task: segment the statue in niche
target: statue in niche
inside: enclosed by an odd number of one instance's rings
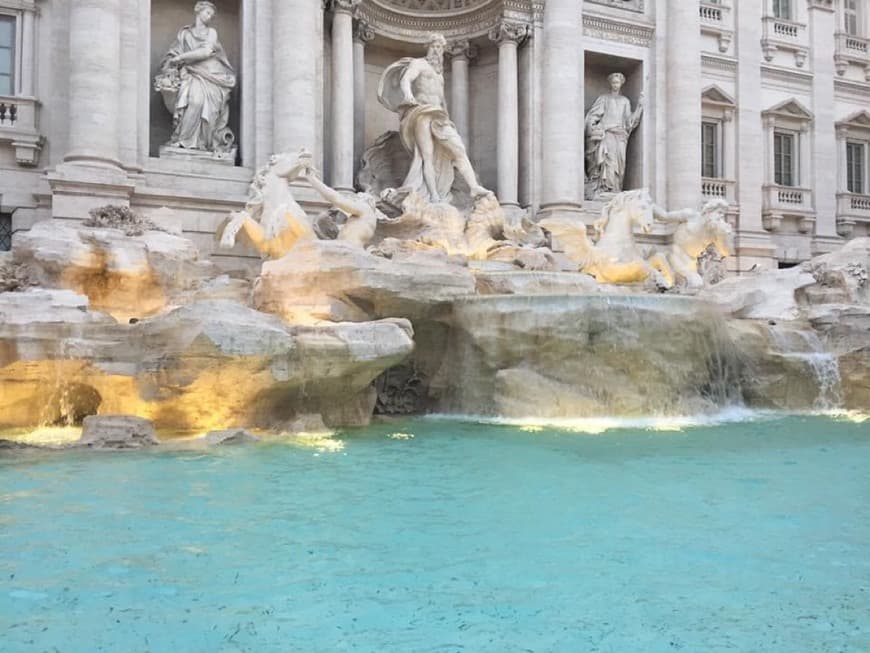
[[[450,201],[455,169],[467,185],[473,199],[490,192],[479,184],[462,140],[446,109],[443,72],[443,56],[447,42],[442,34],[432,34],[429,40],[426,58],[404,58],[389,66],[381,77],[378,90],[379,101],[389,110],[399,114],[401,141],[413,158],[403,185],[426,200],[434,203]]]
[[[629,137],[641,120],[644,97],[641,93],[636,109],[632,112],[630,100],[620,92],[625,82],[624,74],[616,72],[608,76],[611,92],[598,97],[585,117],[586,179],[586,199],[599,199],[602,194],[622,192],[626,167],[626,151]]]
[[[236,85],[236,76],[215,29],[209,26],[216,13],[216,5],[206,0],[201,0],[195,4],[195,23],[182,28],[162,61],[160,74],[155,77],[155,90],[161,93],[167,108],[173,116],[173,132],[168,145],[169,149],[200,151],[207,151],[217,158],[235,159],[235,136],[228,127],[230,94]]]

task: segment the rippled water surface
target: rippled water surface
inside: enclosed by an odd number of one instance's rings
[[[339,434],[344,448],[266,444],[222,450],[96,454],[0,453],[0,651],[121,652],[275,651],[480,652],[832,651],[870,651],[870,425],[808,416],[669,431],[614,429],[594,436],[562,428],[521,428],[434,420],[406,422]]]

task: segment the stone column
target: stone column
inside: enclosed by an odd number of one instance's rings
[[[544,8],[541,89],[542,116],[541,141],[542,156],[540,217],[559,215],[574,215],[580,217],[585,183],[583,126],[584,122],[584,68],[582,4],[576,0],[548,0]]]
[[[273,135],[274,141],[273,152],[295,151],[303,147],[313,151],[316,162],[320,157],[318,146],[322,130],[318,117],[322,93],[320,72],[323,56],[322,32],[323,10],[321,2],[312,0],[272,0],[272,35],[273,53],[272,57]]]
[[[745,272],[757,265],[762,268],[775,267],[774,250],[768,232],[763,228],[762,219],[764,185],[773,183],[773,129],[761,115],[766,107],[762,105],[761,71],[760,66],[763,56],[761,44],[762,14],[762,3],[754,2],[734,3],[737,55],[740,63],[737,74],[736,149],[743,154],[737,158],[737,198],[739,213],[736,243],[737,247],[737,271]]]
[[[667,206],[672,209],[697,206],[700,200],[701,186],[701,58],[700,21],[697,3],[684,0],[667,0],[667,22],[666,72],[668,104],[667,109]]]
[[[20,85],[20,92],[22,96],[29,97],[35,97],[35,56],[36,42],[35,15],[36,7],[26,7],[23,12],[22,37],[23,44],[22,51],[22,60],[21,65],[22,77]]]
[[[120,79],[121,104],[124,108],[119,117],[119,151],[121,162],[125,169],[131,172],[141,172],[143,168],[139,150],[139,112],[146,111],[147,105],[143,106],[139,104],[139,62],[141,58],[138,41],[140,12],[138,0],[122,0],[121,43],[121,65],[122,73]],[[151,87],[150,79],[147,86]]]
[[[450,44],[449,51],[451,58],[451,101],[449,109],[450,116],[465,144],[466,149],[470,151],[470,119],[469,96],[469,61],[477,56],[477,48],[465,39]]]
[[[254,46],[256,63],[254,84],[255,100],[254,104],[255,118],[255,168],[265,164],[271,155],[275,153],[273,113],[274,102],[273,97],[273,50],[272,40],[273,6],[269,1],[260,0],[255,7],[255,30],[256,38]]]
[[[332,136],[332,185],[338,190],[353,190],[354,144],[354,98],[353,10],[360,0],[332,0],[333,17],[332,30],[332,92],[331,96]]]
[[[121,0],[72,0],[70,4],[69,35],[70,42],[69,63],[69,149],[63,161],[119,169],[119,126],[121,86]]]
[[[838,170],[846,164],[845,159],[839,160],[836,144],[836,127],[834,83],[835,76],[835,65],[831,54],[834,48],[833,38],[836,28],[835,8],[829,0],[808,0],[810,40],[810,55],[812,59],[813,81],[813,134],[811,151],[812,177],[802,180],[805,186],[812,184],[816,217],[815,238],[812,249],[814,254],[830,251],[839,245],[836,223],[837,203],[836,193]],[[802,138],[811,137],[807,132]]]
[[[518,207],[519,155],[519,108],[518,85],[518,63],[517,48],[528,35],[529,27],[525,24],[502,22],[489,33],[490,39],[498,44],[499,54],[498,76],[497,155],[497,192],[501,205],[511,207]]]
[[[354,27],[353,42],[354,86],[354,175],[356,174],[360,161],[365,149],[366,95],[365,44],[372,40],[376,34],[365,21],[357,20]]]

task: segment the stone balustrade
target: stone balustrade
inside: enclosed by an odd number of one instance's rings
[[[815,221],[815,214],[812,189],[771,184],[763,187],[763,222],[764,228],[770,231],[778,231],[785,217],[797,218],[799,232],[808,233],[812,231]]]
[[[781,50],[793,53],[796,67],[801,68],[805,65],[809,50],[809,37],[806,25],[798,22],[770,16],[765,16],[763,20],[762,39],[762,48],[764,59],[768,62],[772,62],[777,51]]]
[[[837,31],[835,38],[835,49],[834,58],[837,75],[843,76],[851,63],[864,68],[865,79],[870,82],[870,39]]]
[[[701,182],[701,188],[702,194],[705,200],[714,199],[724,199],[730,204],[736,204],[736,182],[732,180],[704,177]]]
[[[862,223],[866,225],[864,229],[870,229],[870,195],[845,192],[837,193],[837,230],[840,235],[847,238],[852,236],[854,231],[855,225]]]
[[[718,48],[721,53],[727,53],[734,36],[734,19],[729,5],[713,2],[706,0],[701,0],[699,7],[701,32],[713,35],[718,39]]]
[[[0,144],[9,144],[15,149],[16,159],[21,166],[33,166],[37,165],[44,138],[37,132],[38,110],[39,102],[33,98],[22,97],[0,96]]]
[[[725,7],[719,4],[701,1],[700,8],[700,17],[703,22],[717,24],[723,22],[723,12]]]

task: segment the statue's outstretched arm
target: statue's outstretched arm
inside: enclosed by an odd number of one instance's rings
[[[354,200],[340,193],[334,189],[328,186],[319,179],[315,173],[309,171],[306,178],[313,189],[317,191],[322,197],[333,205],[351,216],[360,216],[362,212],[360,205]]]
[[[657,205],[653,203],[653,214],[656,220],[660,222],[677,224],[687,222],[697,213],[691,209],[685,209],[669,212]]]

